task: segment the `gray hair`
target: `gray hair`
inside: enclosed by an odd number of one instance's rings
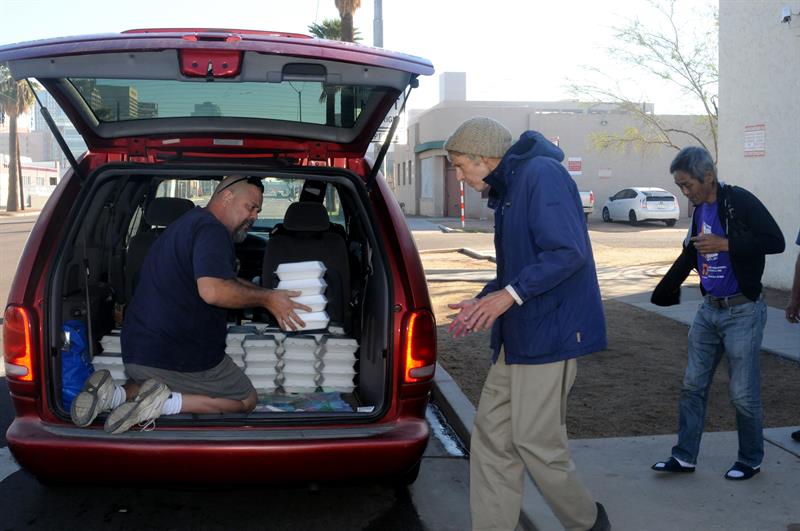
[[[705,175],[710,172],[713,178],[717,178],[717,171],[716,166],[710,154],[706,149],[696,146],[690,146],[682,149],[673,160],[670,166],[670,173],[673,174],[677,171],[683,172],[689,175],[696,180],[703,184]]]

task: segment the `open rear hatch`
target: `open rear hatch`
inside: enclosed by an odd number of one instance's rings
[[[249,375],[265,398],[254,414],[206,417],[179,415],[164,422],[179,425],[197,425],[305,422],[380,418],[390,406],[391,359],[386,359],[390,341],[391,275],[376,229],[377,224],[365,183],[369,176],[331,168],[333,158],[361,158],[375,136],[389,138],[386,115],[400,112],[397,100],[419,75],[434,72],[427,60],[380,50],[280,33],[179,30],[137,30],[120,34],[67,38],[0,47],[0,61],[8,61],[15,79],[34,78],[51,93],[83,137],[91,153],[108,153],[108,160],[120,161],[88,173],[70,218],[64,221],[70,228],[60,248],[48,287],[49,299],[50,372],[61,375],[61,355],[69,346],[63,335],[63,324],[72,318],[87,321],[94,367],[107,366],[122,381],[118,333],[124,306],[132,293],[139,242],[155,239],[169,221],[158,221],[156,202],[179,208],[178,203],[203,206],[218,180],[234,173],[258,176],[266,184],[263,223],[237,249],[243,279],[262,275],[262,285],[272,286],[262,267],[266,246],[274,242],[289,203],[316,197],[330,217],[330,231],[340,236],[347,269],[342,318],[303,335],[287,335],[272,327],[268,317],[251,312],[232,313],[227,352]],[[51,408],[66,418],[60,377],[53,377],[50,393]]]

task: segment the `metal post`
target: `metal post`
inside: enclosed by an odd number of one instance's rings
[[[374,5],[373,41],[373,47],[383,48],[383,32],[382,9],[382,0],[375,0]]]
[[[460,204],[461,222],[461,226],[463,230],[465,227],[465,212],[464,189],[464,185],[463,181],[459,181],[460,189]]]

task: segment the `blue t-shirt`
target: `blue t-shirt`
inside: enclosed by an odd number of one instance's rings
[[[209,369],[219,364],[224,357],[227,310],[210,305],[200,297],[196,280],[201,277],[232,278],[236,277],[233,241],[227,229],[207,209],[195,208],[172,223],[150,248],[141,270],[140,279],[130,303],[126,309],[121,339],[124,362],[184,372],[195,372]]]
[[[727,297],[740,292],[738,282],[732,270],[729,252],[703,254],[697,253],[698,269],[702,285],[706,292],[717,297]],[[718,215],[717,202],[709,204],[705,202],[698,207],[699,213],[696,230],[697,234],[713,234],[726,238]]]

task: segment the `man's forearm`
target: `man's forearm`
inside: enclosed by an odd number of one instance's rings
[[[198,279],[198,288],[201,298],[209,304],[223,308],[234,309],[253,307],[265,307],[271,291],[241,279],[223,279],[207,277]]]

